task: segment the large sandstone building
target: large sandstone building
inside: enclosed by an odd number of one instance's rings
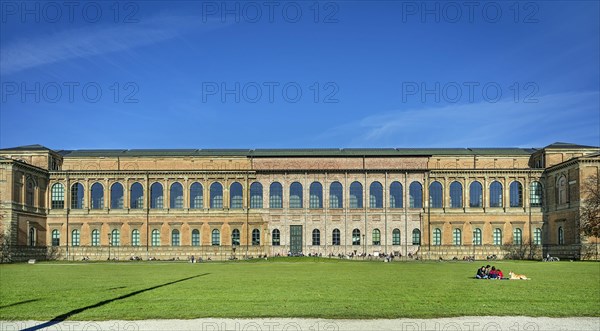
[[[516,258],[538,258],[547,254],[578,258],[597,258],[597,238],[585,238],[580,235],[578,220],[583,179],[600,172],[600,148],[564,143],[556,143],[540,149],[506,148],[383,149],[179,150],[54,150],[38,145],[0,149],[0,233],[4,236],[3,255],[13,260],[37,257],[80,259],[85,256],[95,259],[142,257],[164,259],[185,258],[191,255],[224,259],[235,257],[283,254],[368,254],[385,253],[410,258],[448,259],[474,255],[480,259],[492,254]]]

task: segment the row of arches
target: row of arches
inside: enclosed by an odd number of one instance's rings
[[[500,228],[494,228],[492,231],[492,244],[498,246],[505,244],[503,236],[503,230]],[[453,228],[452,233],[451,244],[457,246],[463,245],[463,231],[459,228]],[[442,229],[438,228],[433,228],[431,243],[434,246],[439,246],[443,244],[442,235]],[[480,228],[473,229],[472,244],[476,246],[481,246],[483,243],[483,230]],[[513,229],[512,244],[517,245],[523,245],[523,233],[522,229],[517,227]],[[542,245],[542,232],[541,228],[535,228],[533,234],[533,239],[532,243],[535,245]]]
[[[184,188],[180,182],[171,183],[168,206],[164,201],[164,192],[162,183],[154,182],[150,187],[150,208],[167,208],[177,209],[184,208],[199,209],[204,208],[204,187],[196,181],[189,186],[189,196],[187,206],[184,202]],[[374,181],[369,186],[368,208],[384,208],[384,191],[381,183]],[[342,184],[336,181],[331,183],[329,189],[329,208],[344,208],[344,190]],[[289,187],[289,208],[293,209],[304,208],[303,187],[300,182],[292,182]],[[444,191],[441,182],[435,181],[429,185],[429,204],[431,208],[442,208],[444,204]],[[104,186],[97,181],[90,187],[90,209],[105,209]],[[319,182],[312,182],[309,187],[309,209],[323,209],[323,185]],[[469,198],[468,206],[472,208],[483,208],[483,187],[479,181],[472,181],[469,186]],[[222,183],[214,182],[209,187],[209,208],[224,208],[223,199],[224,190]],[[229,209],[243,209],[243,187],[238,181],[229,186]],[[349,208],[363,208],[363,185],[356,181],[349,184]],[[393,181],[389,188],[389,208],[403,208],[403,188],[401,182]],[[117,182],[110,186],[110,209],[124,209],[124,189],[122,184]],[[423,192],[421,183],[415,181],[409,185],[409,208],[423,208]],[[269,187],[269,208],[283,208],[283,186],[278,182],[272,182]],[[129,207],[133,209],[144,208],[144,190],[142,184],[136,182],[131,185]],[[450,208],[463,208],[463,188],[461,182],[455,181],[449,185]],[[523,207],[523,185],[518,181],[513,181],[509,187],[509,207]],[[503,188],[501,182],[493,181],[489,187],[489,207],[503,207]],[[54,183],[51,189],[51,204],[53,209],[63,209],[65,204],[65,189],[63,183]],[[80,183],[73,183],[70,189],[71,209],[82,209],[84,205],[84,186]],[[263,208],[263,185],[259,182],[253,182],[250,186],[250,208],[255,209]],[[535,181],[530,184],[530,202],[534,208],[542,205],[542,185]]]
[[[118,229],[112,229],[109,234],[109,244],[112,246],[121,246],[121,231]],[[210,238],[210,245],[214,246],[218,246],[222,245],[221,236],[221,230],[212,228]],[[156,247],[161,245],[161,231],[157,229],[152,229],[150,236],[150,246]],[[181,232],[177,229],[172,229],[170,235],[170,242],[171,246],[181,246]],[[71,231],[71,246],[76,247],[81,245],[81,232],[78,228]],[[141,246],[140,229],[134,229],[131,231],[130,246]],[[342,239],[340,229],[334,228],[331,233],[331,242],[333,246],[337,246],[341,245]],[[100,230],[95,229],[91,231],[89,243],[90,246],[100,246]],[[271,233],[271,245],[276,246],[281,246],[281,233],[279,229],[273,229]],[[318,229],[312,229],[311,246],[321,246],[321,231]],[[200,230],[194,228],[191,232],[191,246],[201,246]],[[251,245],[256,246],[261,245],[261,231],[258,229],[253,229],[251,233]],[[372,230],[371,235],[371,244],[375,246],[381,245],[381,231],[377,228]],[[351,239],[352,245],[361,245],[361,230],[357,228],[352,230],[352,235]],[[240,229],[233,229],[231,233],[231,245],[240,245]],[[412,245],[421,245],[421,234],[420,230],[415,228],[412,232]],[[52,246],[60,246],[60,233],[58,229],[54,229],[51,234]],[[392,245],[400,245],[401,231],[397,228],[392,230]]]

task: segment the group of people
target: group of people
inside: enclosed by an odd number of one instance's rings
[[[480,279],[503,279],[503,274],[501,270],[497,269],[493,266],[487,265],[488,266],[483,266],[477,270],[477,272],[475,278]]]

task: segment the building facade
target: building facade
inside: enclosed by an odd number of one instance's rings
[[[191,255],[224,259],[248,256],[301,254],[336,255],[389,253],[406,258],[446,259],[473,256],[480,258],[495,254],[501,257],[536,258],[548,254],[579,258],[597,258],[597,238],[583,238],[580,234],[578,220],[582,180],[600,172],[600,148],[564,143],[556,143],[540,149],[504,148],[406,149],[176,150],[52,150],[37,144],[0,150],[0,214],[5,254],[14,261],[41,254],[51,258],[129,259],[133,257],[165,259],[186,258]]]

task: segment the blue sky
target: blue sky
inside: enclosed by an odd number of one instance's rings
[[[0,39],[1,108],[0,113],[0,148],[39,143],[54,149],[122,148],[240,148],[379,147],[542,147],[556,141],[600,146],[600,10],[598,1],[542,2],[416,2],[410,1],[286,2],[156,1],[138,2],[89,2],[70,7],[62,2],[23,2],[2,1]]]

